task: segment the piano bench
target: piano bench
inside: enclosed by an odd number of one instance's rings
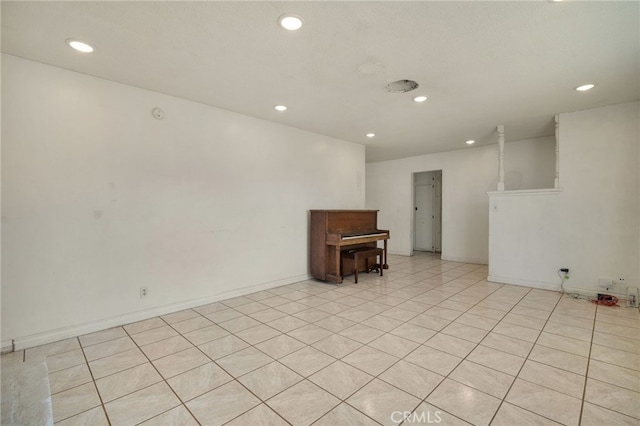
[[[356,285],[358,282],[358,269],[359,259],[365,258],[365,269],[367,273],[374,269],[379,270],[381,276],[383,276],[383,256],[384,250],[380,248],[367,247],[355,248],[357,249],[343,250],[341,253],[341,259],[352,259],[354,263],[354,267],[351,272],[354,274]],[[379,256],[379,260],[377,264],[373,265],[375,267],[369,268],[368,259],[373,256]],[[342,267],[340,269],[342,273]]]

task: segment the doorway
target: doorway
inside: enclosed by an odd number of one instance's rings
[[[416,173],[414,173],[414,236],[413,249],[416,251],[441,252],[442,234],[442,170]]]

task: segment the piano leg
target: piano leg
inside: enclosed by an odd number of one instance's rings
[[[389,269],[389,267],[387,263],[387,239],[385,239],[384,242],[384,265],[381,267],[384,269]],[[382,273],[381,274],[382,276]]]

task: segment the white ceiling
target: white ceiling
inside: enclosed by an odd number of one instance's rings
[[[20,2],[2,1],[2,52],[315,132],[365,145],[367,162],[466,148],[464,140],[475,139],[479,145],[496,143],[495,125],[505,124],[507,141],[553,135],[552,115],[640,99],[640,2],[551,2],[543,0],[504,2],[270,2],[266,1],[192,2]],[[300,14],[306,23],[298,32],[288,32],[277,26],[277,18],[284,13]],[[414,92],[399,94],[385,92],[385,84],[400,79],[414,79],[421,86]],[[79,38],[94,45],[97,51],[88,55],[75,52],[64,43],[67,38]],[[598,86],[583,94],[572,89],[588,81]],[[418,93],[430,97],[421,105],[411,100]],[[272,109],[276,103],[290,107],[284,114]],[[364,136],[369,132],[377,133],[372,140]]]

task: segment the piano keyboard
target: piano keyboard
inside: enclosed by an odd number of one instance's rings
[[[387,233],[376,233],[372,234],[364,234],[360,235],[344,236],[340,239],[345,240],[346,240],[362,238],[370,237],[383,236],[387,235]]]

